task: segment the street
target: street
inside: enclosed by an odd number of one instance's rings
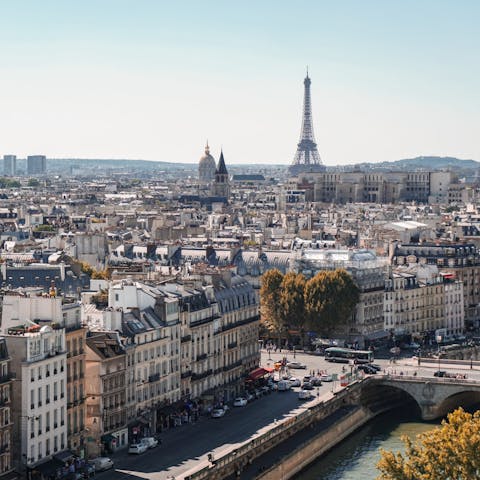
[[[299,387],[290,391],[270,393],[250,403],[245,407],[231,408],[224,417],[214,419],[203,416],[197,423],[184,425],[162,433],[162,444],[140,455],[129,455],[124,451],[112,455],[115,465],[115,470],[96,474],[100,480],[141,478],[155,480],[179,479],[181,475],[202,463],[208,464],[207,455],[212,452],[217,459],[225,449],[229,450],[242,443],[263,428],[302,409],[308,405],[298,400]],[[294,359],[292,354],[262,352],[262,366],[271,366],[285,356],[290,361],[294,360],[306,364],[307,368],[291,370],[290,373],[300,379],[311,371],[325,370],[329,373],[342,374],[342,366],[349,372],[351,367],[347,364],[325,362],[324,357],[305,354],[297,352]],[[391,364],[389,360],[374,360],[388,372],[409,375],[417,372],[418,376],[432,377],[438,366],[436,362],[419,366],[417,361],[410,359],[401,359]],[[471,370],[469,366],[449,366],[446,360],[441,360],[441,369],[453,372],[459,371],[467,374],[469,378],[480,380],[480,369]],[[337,391],[341,388],[338,382],[325,382],[312,393],[327,397],[333,389]]]

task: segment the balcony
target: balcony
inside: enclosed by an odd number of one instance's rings
[[[190,322],[190,328],[191,328],[209,323],[214,321],[215,319],[220,318],[218,315],[214,315],[216,316],[211,316],[206,318]]]
[[[4,383],[8,382],[14,378],[13,375],[13,373],[8,373],[5,375],[0,376],[0,383]]]
[[[193,381],[198,380],[205,378],[213,373],[214,372],[210,369],[206,371],[201,373],[193,373],[192,375],[192,379]]]
[[[160,380],[160,373],[156,373],[154,374],[149,376],[148,378],[148,382],[154,382]]]
[[[205,353],[203,354],[197,355],[197,356],[196,360],[199,361],[206,359],[208,355]]]
[[[233,369],[237,367],[242,365],[242,361],[240,360],[233,363],[234,364],[227,365],[223,367],[223,371],[228,371]]]
[[[235,341],[228,344],[228,349],[232,349],[237,347],[238,343],[237,345],[237,341]]]
[[[192,376],[192,372],[193,371],[190,370],[186,371],[182,373],[181,374],[181,378],[184,379],[189,377]]]
[[[181,343],[189,342],[191,339],[192,338],[191,335],[186,335],[181,337]]]
[[[0,407],[3,407],[9,404],[10,402],[10,398],[6,397],[8,398],[0,398]]]

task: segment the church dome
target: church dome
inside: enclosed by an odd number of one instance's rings
[[[199,165],[199,178],[200,182],[211,182],[215,179],[216,163],[214,157],[210,153],[208,142],[205,148],[205,154],[200,158]]]

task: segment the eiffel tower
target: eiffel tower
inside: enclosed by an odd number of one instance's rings
[[[293,176],[303,173],[312,172],[321,172],[325,171],[325,167],[322,163],[315,141],[312,122],[311,99],[310,89],[311,81],[308,75],[308,69],[307,74],[304,80],[304,93],[303,116],[302,126],[300,140],[297,146],[297,150],[292,164],[289,168],[289,173]]]

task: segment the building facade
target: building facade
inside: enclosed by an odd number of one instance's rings
[[[0,479],[5,477],[11,473],[13,469],[12,455],[13,457],[12,438],[12,429],[13,425],[11,412],[12,400],[12,375],[10,371],[10,357],[8,351],[6,340],[0,337]]]
[[[43,155],[33,155],[27,157],[27,174],[29,175],[42,174],[46,173],[46,157]]]

